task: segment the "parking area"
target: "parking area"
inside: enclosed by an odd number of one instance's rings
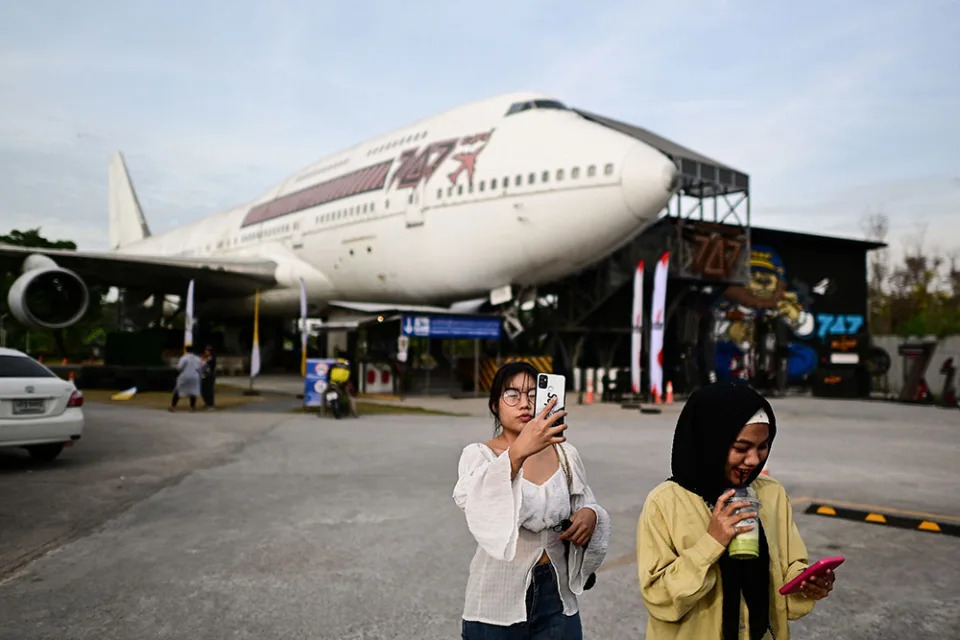
[[[0,639],[137,637],[456,638],[468,565],[475,546],[451,497],[461,447],[489,437],[490,425],[475,400],[463,402],[465,416],[371,415],[348,421],[318,420],[312,416],[234,412],[192,415],[91,405],[90,439],[66,454],[54,467],[40,470],[10,457],[0,459],[4,485],[0,513],[17,527],[2,527],[2,549],[48,540],[57,550],[10,573],[0,586],[0,606],[6,613]],[[797,522],[813,559],[839,553],[847,557],[833,594],[791,627],[795,637],[819,639],[951,637],[960,624],[960,537],[804,513],[808,504],[834,501],[960,520],[958,455],[960,451],[960,415],[928,407],[789,398],[773,401],[781,426],[768,467],[793,498]],[[646,493],[669,474],[669,453],[677,405],[656,416],[597,405],[571,408],[569,438],[582,452],[590,484],[613,518],[614,534],[596,588],[580,599],[587,637],[641,638],[647,621],[637,585],[634,549],[637,518]]]

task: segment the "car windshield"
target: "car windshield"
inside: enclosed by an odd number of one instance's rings
[[[0,378],[45,378],[56,377],[52,372],[45,367],[29,357],[20,356],[0,355]]]

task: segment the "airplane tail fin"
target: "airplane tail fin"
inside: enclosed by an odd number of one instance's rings
[[[119,249],[149,237],[151,233],[145,220],[135,191],[129,176],[122,153],[117,152],[112,159],[109,168],[108,184],[109,196],[109,236],[111,249]]]

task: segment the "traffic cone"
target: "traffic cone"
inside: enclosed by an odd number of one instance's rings
[[[674,401],[674,394],[673,390],[672,381],[668,380],[666,386],[666,395],[665,404],[672,404]]]
[[[74,382],[75,380],[75,373],[74,371],[70,371],[68,375],[68,379],[70,382]]]
[[[658,391],[654,390],[653,393],[653,403],[656,404],[661,404],[661,397]]]

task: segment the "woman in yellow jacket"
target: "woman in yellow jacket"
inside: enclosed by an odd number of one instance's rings
[[[811,612],[815,601],[827,596],[834,585],[833,573],[803,582],[800,592],[783,597],[777,590],[808,567],[807,551],[793,519],[792,509],[783,487],[775,479],[760,475],[776,433],[776,419],[768,401],[743,382],[722,382],[703,387],[692,394],[683,408],[675,430],[671,462],[672,476],[648,494],[639,521],[637,539],[638,570],[641,594],[649,613],[646,640],[682,639],[785,640],[790,636],[787,622]],[[726,551],[735,534],[755,528],[740,522],[758,515],[753,511],[734,512],[750,504],[742,501],[729,502],[735,488],[752,487],[759,501],[759,556],[755,559],[734,559]]]

